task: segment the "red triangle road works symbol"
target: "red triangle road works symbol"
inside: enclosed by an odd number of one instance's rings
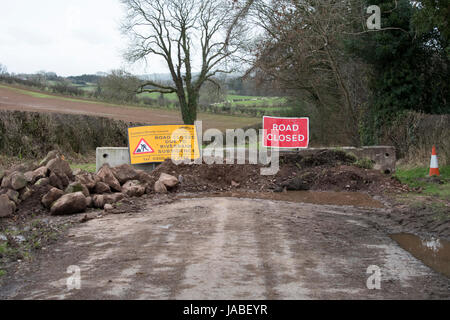
[[[135,155],[137,155],[150,154],[155,152],[145,140],[146,139],[142,138],[135,149],[133,153]]]

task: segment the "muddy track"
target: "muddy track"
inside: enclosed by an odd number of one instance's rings
[[[72,228],[66,238],[46,250],[31,266],[22,268],[0,288],[0,298],[7,299],[367,299],[449,299],[450,279],[433,271],[402,249],[368,218],[381,213],[383,209],[358,209],[354,207],[318,205],[267,200],[220,198],[187,199],[156,206],[149,201],[143,211],[120,215],[109,215]],[[366,272],[369,265],[380,266],[382,275],[381,290],[368,290],[366,284],[368,276]],[[81,268],[81,290],[68,290],[66,283],[69,276],[67,269],[71,264]]]
[[[80,100],[76,101],[70,100],[66,100],[62,97],[56,96],[53,98],[42,98],[29,95],[4,87],[0,87],[0,109],[52,113],[60,113],[106,117],[129,122],[142,123],[146,123],[156,125],[161,124],[183,124],[179,111],[159,109],[153,109],[141,107],[133,107],[112,105],[100,102],[96,103]],[[203,125],[205,129],[214,128],[221,130],[244,127],[258,123],[259,119],[242,117],[199,113],[199,120],[203,120]]]

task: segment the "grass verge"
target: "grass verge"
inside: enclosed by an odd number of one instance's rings
[[[81,169],[88,172],[95,173],[96,171],[96,163],[82,163],[84,164],[71,163],[70,166],[72,170],[79,169]]]
[[[432,196],[436,196],[445,200],[450,200],[450,166],[445,166],[440,168],[440,174],[441,174],[439,178],[433,178],[428,176],[429,170],[428,168],[420,167],[408,169],[403,169],[401,168],[397,169],[396,176],[402,183],[406,184],[410,187],[421,191],[422,194]]]

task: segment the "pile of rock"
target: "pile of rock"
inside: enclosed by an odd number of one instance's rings
[[[41,202],[43,206],[49,210],[52,215],[70,214],[83,212],[88,208],[110,209],[116,204],[126,198],[133,197],[140,197],[145,194],[158,193],[166,193],[178,185],[179,181],[176,177],[163,173],[154,184],[154,179],[148,172],[137,170],[127,164],[112,168],[105,164],[96,175],[79,169],[72,171],[68,163],[61,154],[52,150],[40,164],[35,166],[31,170],[16,167],[4,173],[0,172],[1,187],[0,192],[0,217],[10,216],[15,212],[18,205],[32,195],[34,191],[41,187],[47,188]]]

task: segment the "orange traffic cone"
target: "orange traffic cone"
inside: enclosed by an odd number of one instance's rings
[[[430,170],[429,175],[430,177],[435,175],[438,176],[440,175],[439,171],[438,162],[436,151],[436,147],[434,146],[433,145],[432,152],[430,166]]]

